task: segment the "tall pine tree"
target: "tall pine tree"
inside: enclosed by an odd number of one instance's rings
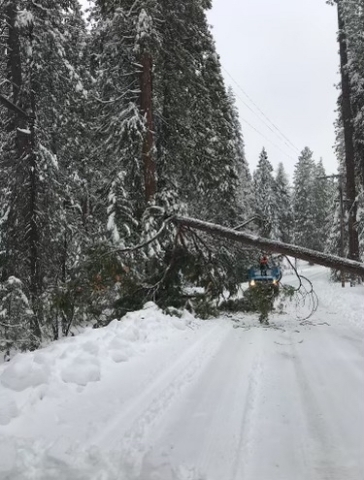
[[[275,179],[274,190],[275,188],[276,204],[276,221],[278,229],[276,239],[287,243],[291,243],[293,238],[293,220],[292,199],[292,195],[287,174],[282,163],[279,163]]]
[[[254,180],[255,206],[255,213],[260,219],[261,226],[260,229],[260,235],[267,237],[273,237],[277,232],[276,214],[277,212],[276,205],[275,184],[273,174],[273,168],[268,159],[268,155],[264,147],[261,153],[258,164],[253,176]]]
[[[62,254],[65,236],[67,196],[64,189],[69,183],[68,173],[64,167],[67,153],[72,143],[65,131],[69,117],[70,105],[77,102],[77,97],[82,89],[76,65],[72,65],[67,52],[67,45],[72,35],[72,29],[78,28],[82,21],[80,8],[76,0],[64,0],[56,4],[49,0],[41,0],[36,3],[23,0],[5,1],[5,33],[7,62],[5,96],[18,110],[10,108],[6,114],[6,127],[3,133],[3,145],[1,190],[2,196],[2,231],[1,240],[4,253],[2,276],[4,281],[10,276],[18,277],[28,293],[33,314],[30,324],[33,342],[36,337],[40,341],[42,328],[48,321],[43,295],[55,286],[62,274]],[[75,15],[79,17],[80,23],[76,28],[68,19]]]
[[[294,175],[293,207],[294,215],[294,243],[301,246],[314,249],[317,243],[316,208],[314,189],[315,163],[313,159],[313,152],[306,146],[300,156],[296,165]]]

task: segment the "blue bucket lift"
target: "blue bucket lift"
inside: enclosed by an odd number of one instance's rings
[[[270,268],[269,267],[264,270],[261,270],[260,267],[251,267],[248,272],[249,287],[252,288],[256,287],[258,285],[276,288],[278,289],[280,280],[281,280],[282,274],[281,268],[278,266],[274,266]]]

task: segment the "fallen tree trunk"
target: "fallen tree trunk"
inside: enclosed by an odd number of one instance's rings
[[[203,231],[212,235],[231,240],[250,246],[270,252],[286,255],[334,269],[347,271],[360,276],[364,276],[364,264],[359,262],[320,252],[302,247],[260,237],[256,235],[238,231],[215,224],[188,217],[174,216],[171,220],[175,225],[180,226],[187,227]]]

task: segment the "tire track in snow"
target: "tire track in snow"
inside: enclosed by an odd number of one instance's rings
[[[211,359],[231,330],[226,326],[216,325],[185,351],[181,357],[174,362],[136,397],[132,398],[130,402],[114,420],[112,424],[110,424],[89,441],[89,445],[98,444],[120,444],[120,450],[133,470],[137,470],[148,447],[146,437],[171,406]]]
[[[363,477],[361,470],[354,460],[347,460],[352,458],[345,445],[345,439],[341,438],[335,430],[333,423],[328,420],[327,406],[330,405],[330,391],[324,393],[325,397],[324,402],[320,402],[318,396],[312,389],[310,380],[307,373],[307,362],[304,366],[296,345],[292,345],[292,356],[297,377],[297,381],[301,394],[302,407],[304,411],[308,432],[311,437],[312,444],[309,452],[313,474],[312,478],[316,480],[359,480]],[[316,370],[310,369],[310,376],[315,375],[320,378],[320,369]]]
[[[204,434],[206,441],[200,445],[200,451],[198,464],[198,468],[201,472],[205,472],[218,451],[216,445],[219,441],[219,437],[224,426],[226,417],[224,414],[226,411],[226,406],[229,405],[228,399],[230,392],[229,387],[236,379],[236,366],[231,366],[231,360],[239,347],[237,343],[233,344],[235,332],[232,329],[230,335],[226,337],[219,350],[215,358],[216,360],[210,363],[203,373],[205,377],[209,377],[209,385],[206,385],[205,396],[199,398],[197,403],[194,404],[194,408],[202,412],[205,405],[206,396],[211,394],[211,389],[215,383],[215,388],[220,388],[220,392],[215,394],[215,404],[218,407],[214,409],[213,414],[206,429],[204,430]],[[216,379],[224,378],[224,385],[216,385]],[[228,347],[229,355],[224,355],[224,352]],[[201,387],[201,377],[199,384]]]
[[[251,416],[258,393],[262,371],[261,358],[259,347],[254,341],[257,333],[259,338],[260,332],[246,335],[232,331],[230,336],[225,339],[231,343],[222,346],[222,350],[229,352],[224,357],[220,356],[221,360],[218,365],[210,365],[209,370],[214,377],[211,381],[221,389],[221,395],[208,429],[205,432],[206,443],[201,445],[200,456],[198,463],[199,470],[203,473],[213,469],[214,478],[229,478],[229,470],[234,479],[237,464],[242,453],[249,445],[249,437],[252,433]]]
[[[350,331],[348,332],[341,332],[335,328],[331,328],[328,337],[331,344],[335,344],[335,351],[340,355],[344,362],[348,362],[356,356],[358,360],[362,363],[364,359],[364,344],[362,332],[357,336],[352,335]],[[363,377],[363,369],[358,367],[356,373],[359,374],[359,378],[362,379]]]
[[[300,404],[301,396],[297,384],[297,377],[293,364],[294,355],[291,344],[296,343],[297,339],[293,332],[282,332],[270,330],[261,336],[261,359],[262,371],[259,384],[254,395],[254,406],[248,414],[248,425],[242,423],[242,438],[241,458],[230,480],[294,480],[313,480],[310,455],[308,451],[306,417]]]
[[[256,355],[252,365],[242,418],[240,426],[240,434],[235,456],[234,464],[231,476],[231,480],[243,479],[246,466],[253,453],[255,440],[255,416],[257,415],[256,402],[261,394],[264,373],[261,353]]]
[[[158,430],[155,438],[148,438],[150,448],[143,463],[143,473],[149,470],[155,471],[156,466],[166,462],[176,469],[181,465],[189,465],[197,471],[201,477],[216,480],[235,478],[235,471],[242,455],[246,455],[251,437],[254,433],[254,421],[251,421],[251,414],[258,396],[262,370],[261,365],[260,338],[262,331],[242,332],[231,329],[230,333],[221,344],[219,349],[184,392],[184,394],[157,426]],[[142,480],[153,478],[147,475]]]

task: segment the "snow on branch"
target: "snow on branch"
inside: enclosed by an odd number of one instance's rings
[[[161,227],[155,235],[146,241],[142,243],[135,246],[124,248],[120,248],[109,251],[100,256],[102,257],[116,253],[127,253],[134,252],[138,250],[140,250],[157,240],[157,238],[161,236],[169,222],[171,221],[171,217],[166,219],[163,223]]]

